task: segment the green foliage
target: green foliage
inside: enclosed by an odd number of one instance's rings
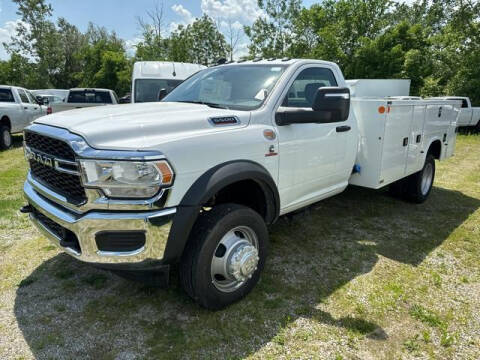
[[[262,56],[267,58],[275,56],[283,57],[287,55],[287,51],[292,44],[293,38],[291,35],[295,18],[299,15],[301,9],[300,0],[259,0],[258,4],[266,13],[267,17],[261,17],[254,22],[252,26],[246,26],[244,30],[246,34],[251,40],[249,48],[250,53],[253,57],[258,56]]]
[[[268,18],[260,18],[244,30],[251,42],[249,48],[250,56],[275,57],[317,58],[338,63],[347,78],[408,78],[412,80],[411,94],[424,96],[447,95],[469,96],[473,103],[480,104],[480,3],[457,0],[441,0],[430,2],[418,0],[410,4],[394,2],[390,0],[327,0],[313,5],[309,8],[301,8],[299,2],[292,0],[260,0],[259,5],[267,14]]]
[[[55,24],[51,19],[53,8],[43,0],[13,0],[18,6],[18,13],[23,21],[17,28],[17,32],[6,47],[11,56],[9,60],[0,62],[0,79],[2,83],[23,86],[29,88],[70,88],[79,86],[90,87],[106,87],[112,89],[121,94],[127,92],[130,87],[131,62],[127,57],[123,40],[119,39],[114,33],[109,33],[106,29],[90,24],[86,33],[81,33],[76,27],[60,17]]]
[[[301,0],[259,0],[258,4],[265,14],[243,30],[250,40],[249,57],[277,57],[316,58],[338,63],[347,78],[411,78],[411,94],[425,96],[453,95],[470,96],[473,104],[480,105],[480,2],[449,0],[398,2],[390,0],[327,0],[316,3],[308,8],[302,7]],[[163,6],[158,5],[153,11],[146,11],[150,22],[138,21],[142,31],[142,40],[137,44],[134,59],[128,56],[124,42],[113,33],[91,24],[85,34],[61,17],[55,23],[52,18],[53,8],[44,0],[14,0],[22,20],[13,39],[6,47],[11,56],[8,61],[0,61],[0,82],[34,88],[107,87],[122,95],[130,89],[132,61],[175,61],[199,63],[209,65],[228,55],[230,48],[213,20],[205,15],[186,26],[181,25],[167,37],[163,29]]]
[[[132,65],[132,61],[127,58],[123,41],[118,38],[115,33],[109,33],[106,29],[90,24],[85,36],[86,40],[85,45],[78,50],[77,57],[80,61],[83,71],[76,73],[76,79],[80,87],[85,87],[106,88],[114,90],[119,94],[124,94],[129,91]]]
[[[191,24],[186,26],[179,26],[177,30],[172,33],[169,40],[169,60],[174,61],[196,63],[206,65],[210,65],[214,63],[220,58],[226,58],[229,49],[224,37],[219,31],[216,25],[212,19],[206,15],[196,20]]]

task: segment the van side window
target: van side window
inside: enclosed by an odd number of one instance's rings
[[[302,107],[307,108],[312,106],[316,92],[321,87],[338,86],[333,73],[330,69],[319,67],[312,67],[301,71],[292,84],[281,106],[290,107]]]

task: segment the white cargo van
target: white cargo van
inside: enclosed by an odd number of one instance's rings
[[[172,90],[184,80],[195,73],[207,67],[197,64],[174,62],[147,61],[136,62],[133,69],[132,82],[131,103],[150,102],[154,102],[158,101]],[[161,93],[162,89],[166,90]]]

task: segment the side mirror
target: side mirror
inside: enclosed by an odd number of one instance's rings
[[[313,123],[328,123],[345,121],[349,117],[350,103],[350,92],[348,88],[330,87],[321,87],[316,91],[313,102],[312,109],[308,108],[280,107],[275,115],[275,119],[278,126],[283,126],[292,124]]]
[[[338,122],[347,120],[349,115],[350,105],[350,91],[348,88],[330,87],[322,87],[317,90],[314,99],[312,109],[316,112],[327,112],[331,113],[331,122]]]
[[[164,88],[160,89],[160,90],[158,94],[158,100],[161,101],[167,94],[167,90]]]

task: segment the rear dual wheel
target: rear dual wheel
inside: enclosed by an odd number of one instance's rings
[[[250,208],[235,204],[221,204],[208,211],[203,212],[192,230],[191,236],[181,260],[180,267],[180,282],[187,294],[203,307],[213,310],[221,309],[241,299],[251,291],[258,281],[266,259],[268,247],[268,234],[265,222],[259,214]]]
[[[402,197],[409,201],[416,203],[422,203],[427,200],[433,186],[435,175],[435,158],[430,154],[428,154],[423,167],[420,171],[396,182],[390,185],[389,191],[394,195]]]

